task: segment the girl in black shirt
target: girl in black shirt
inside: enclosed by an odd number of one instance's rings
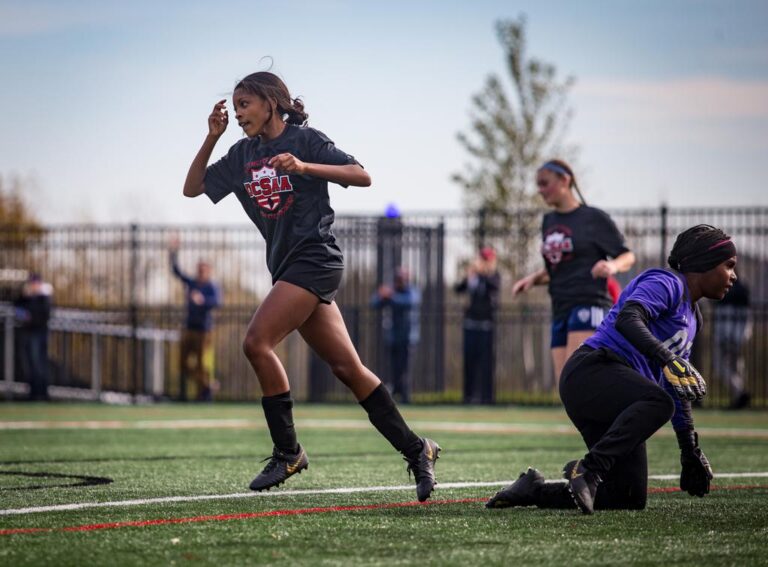
[[[532,286],[548,284],[553,308],[551,348],[555,377],[559,377],[565,362],[584,340],[593,334],[612,305],[612,301],[607,291],[607,279],[617,273],[627,271],[635,261],[634,254],[625,246],[623,237],[609,216],[601,210],[579,202],[574,194],[574,190],[581,196],[573,172],[568,164],[560,160],[550,160],[541,166],[537,173],[537,185],[544,202],[555,210],[543,217],[541,250],[546,266],[514,283],[512,291],[514,296],[529,290]]]
[[[334,373],[353,393],[368,414],[371,422],[409,462],[408,469],[414,473],[419,501],[427,500],[435,485],[434,466],[440,449],[434,441],[416,436],[405,423],[385,386],[363,365],[353,345],[334,298],[341,279],[344,259],[331,230],[334,217],[327,191],[328,180],[344,186],[370,186],[371,178],[353,157],[338,149],[326,135],[305,125],[307,117],[302,101],[291,98],[284,82],[271,72],[256,72],[237,83],[232,97],[236,118],[247,138],[238,141],[221,160],[207,167],[214,146],[229,124],[224,99],[217,102],[208,120],[209,132],[190,168],[184,187],[184,196],[195,197],[204,193],[215,203],[233,192],[267,242],[267,264],[273,279],[273,288],[254,313],[242,347],[260,382],[263,394],[262,403],[274,448],[268,464],[249,486],[258,492],[276,486],[309,466],[305,451],[298,442],[292,418],[293,403],[286,371],[273,350],[291,331],[298,330],[313,350],[330,365]]]

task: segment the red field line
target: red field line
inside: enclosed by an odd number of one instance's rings
[[[266,517],[286,516],[319,513],[358,511],[381,509],[410,507],[443,504],[473,503],[486,500],[485,498],[472,498],[468,499],[444,500],[429,501],[422,503],[416,501],[365,505],[320,507],[266,511],[262,512],[201,516],[181,518],[164,518],[151,520],[97,524],[90,524],[57,528],[25,528],[0,530],[0,535],[6,535],[57,531],[62,532],[72,532],[89,531],[130,527],[140,527],[158,525],[198,522],[239,520]]]
[[[82,532],[122,528],[215,521],[224,521],[283,516],[337,512],[362,511],[435,505],[475,503],[484,501],[488,498],[475,498],[444,500],[435,500],[422,503],[414,501],[365,505],[319,507],[307,508],[278,510],[259,512],[188,517],[182,518],[164,518],[149,520],[80,525],[57,528],[21,528],[0,530],[0,536],[49,532]],[[735,485],[719,487],[712,486],[711,490],[744,490],[768,488],[764,485]],[[676,487],[649,488],[648,493],[667,493],[680,492],[680,488]]]

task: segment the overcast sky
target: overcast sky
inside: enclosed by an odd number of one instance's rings
[[[374,178],[372,188],[332,189],[332,202],[338,212],[380,212],[392,201],[405,211],[462,208],[462,194],[449,177],[468,159],[455,134],[467,128],[471,98],[491,72],[506,77],[501,50],[494,33],[494,21],[528,14],[529,53],[556,65],[560,74],[577,77],[569,99],[575,113],[567,139],[581,149],[576,168],[587,199],[601,207],[675,205],[768,205],[763,166],[768,159],[768,5],[767,1],[603,0],[514,2],[424,0],[281,2],[244,1],[194,2],[150,1],[0,0],[0,102],[5,114],[0,131],[0,176],[24,178],[27,198],[44,221],[246,222],[233,196],[214,206],[204,197],[192,200],[180,196],[185,173],[207,130],[206,119],[215,100],[230,95],[236,80],[267,65],[260,59],[268,55],[294,95],[303,96],[313,126],[327,133],[341,148],[357,157]],[[242,136],[233,119],[213,155],[221,155]]]

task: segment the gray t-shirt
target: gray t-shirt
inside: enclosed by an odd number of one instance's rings
[[[290,153],[303,162],[331,165],[345,165],[358,163],[353,157],[335,147],[334,143],[321,132],[312,128],[287,124],[283,132],[274,140],[264,141],[259,137],[243,139],[232,146],[224,157],[207,168],[204,182],[206,195],[216,204],[230,193],[234,193],[245,211],[264,237],[267,245],[267,265],[274,283],[293,262],[300,261],[314,265],[320,269],[343,269],[343,256],[330,229],[335,216],[330,204],[327,180],[307,175],[287,174],[271,168],[268,161],[280,153]]]

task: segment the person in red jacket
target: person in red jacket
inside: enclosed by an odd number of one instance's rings
[[[620,282],[613,276],[610,276],[607,280],[607,291],[614,305],[617,303],[620,296],[622,290]]]

